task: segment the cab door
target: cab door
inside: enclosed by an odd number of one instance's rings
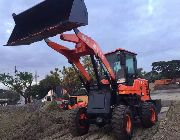
[[[137,77],[137,73],[136,75],[137,71],[137,63],[136,56],[133,54],[126,53],[125,58],[126,73],[126,84],[130,86],[132,86],[134,81]]]

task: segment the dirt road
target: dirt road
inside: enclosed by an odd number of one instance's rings
[[[153,91],[153,93],[151,95],[152,99],[156,99],[167,100],[171,100],[175,101],[180,100],[180,89],[173,89],[169,90],[161,90]]]
[[[72,137],[69,132],[68,128],[69,118],[69,111],[65,111],[54,109],[50,111],[46,106],[40,107],[36,107],[32,105],[21,107],[0,107],[0,139],[5,140],[40,140],[38,139],[47,140],[115,140],[108,126],[104,128],[100,129],[94,126],[92,126],[88,134],[84,136],[80,137]],[[159,121],[156,126],[149,129],[143,129],[140,125],[134,129],[134,133],[133,140],[178,140],[180,137],[180,101],[171,101],[171,99],[178,99],[177,93],[172,94],[168,100],[162,100],[163,107],[159,116]],[[152,94],[153,98],[158,97],[158,98],[163,96],[162,93],[158,94]]]

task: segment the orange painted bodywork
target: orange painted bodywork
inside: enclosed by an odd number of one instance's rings
[[[86,71],[83,66],[80,62],[80,56],[76,55],[76,50],[71,50],[68,48],[58,44],[51,41],[49,43],[48,41],[48,46],[51,47],[51,48],[65,56],[69,61],[71,63],[75,64],[75,65],[80,71],[87,80],[87,81],[91,81],[91,79],[89,75]]]
[[[171,84],[173,80],[171,79],[164,79],[160,80],[155,80],[154,84],[156,85],[154,86],[162,85],[166,85]]]
[[[142,101],[150,100],[149,87],[148,81],[144,79],[135,79],[133,85],[131,86],[127,86],[120,84],[118,87],[118,92],[120,95],[131,94],[136,94],[140,96]]]

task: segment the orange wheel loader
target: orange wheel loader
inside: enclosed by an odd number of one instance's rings
[[[106,54],[104,54],[96,41],[79,31],[77,28],[88,24],[88,14],[87,9],[83,0],[45,0],[39,4],[19,14],[12,14],[16,25],[7,43],[8,46],[27,45],[44,39],[48,46],[66,57],[76,70],[82,74],[83,79],[80,74],[80,78],[88,96],[88,101],[87,106],[83,106],[72,111],[70,121],[70,131],[73,136],[80,136],[87,133],[91,124],[94,124],[100,127],[102,127],[107,124],[112,125],[112,132],[118,140],[128,140],[132,137],[134,125],[136,121],[141,121],[142,125],[147,128],[151,127],[156,124],[161,107],[161,100],[151,100],[149,89],[149,84],[147,80],[137,78],[137,65],[136,54],[121,48]],[[90,55],[96,79],[94,82],[81,63],[80,58],[87,55]],[[66,41],[74,43],[75,47],[74,49],[70,49],[64,46],[50,40],[48,38],[56,35],[60,33],[60,40]],[[69,31],[73,30],[75,34],[62,34],[66,31]]]

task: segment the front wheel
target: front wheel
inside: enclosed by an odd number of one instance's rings
[[[86,112],[86,108],[78,108],[80,109],[71,110],[70,119],[70,132],[72,135],[73,136],[81,136],[87,134],[89,130],[89,124],[88,117]]]
[[[150,102],[145,102],[142,104],[141,115],[141,120],[142,124],[145,128],[149,128],[153,126],[157,122],[158,118],[156,108],[154,104]]]
[[[128,106],[122,105],[120,105],[116,107],[113,112],[112,117],[112,126],[114,134],[117,139],[118,140],[130,140],[132,136],[133,132],[133,128],[132,115],[131,111]]]

